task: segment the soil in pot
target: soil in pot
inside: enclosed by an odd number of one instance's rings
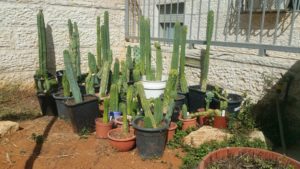
[[[161,127],[155,128],[143,128],[144,124],[143,117],[139,117],[134,119],[132,124],[135,130],[136,138],[136,144],[138,151],[139,155],[144,159],[149,159],[158,158],[162,156],[164,151],[167,137],[167,129],[168,127],[166,121],[162,121]]]
[[[132,130],[128,133],[127,134],[123,133],[122,128],[115,128],[117,129],[110,130],[107,135],[109,139],[109,141],[112,147],[113,147],[119,151],[123,152],[128,151],[134,148],[135,144],[136,136],[134,135],[134,131]]]
[[[221,129],[223,129],[227,128],[227,117],[218,116],[214,116],[214,118],[213,127]]]
[[[168,142],[173,139],[177,128],[177,124],[173,122],[171,122],[169,128],[168,129],[167,142]]]
[[[83,130],[88,130],[91,132],[95,130],[95,119],[100,116],[98,104],[98,99],[96,96],[92,95],[85,95],[83,98],[83,102],[81,103],[76,104],[74,100],[75,99],[69,99],[65,101],[65,103],[72,125],[74,132],[79,133]]]
[[[96,120],[95,118],[96,132],[96,138],[106,138],[109,136],[107,135],[110,130],[112,129],[113,123],[111,120],[109,123],[105,124],[105,122],[104,124],[102,118],[97,118]]]
[[[187,130],[189,128],[193,128],[197,127],[197,118],[185,119],[184,119],[181,117],[179,117],[179,120],[182,121],[182,130]]]

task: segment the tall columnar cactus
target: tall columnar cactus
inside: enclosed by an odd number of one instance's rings
[[[127,116],[128,112],[127,114],[127,108],[125,103],[120,103],[120,110],[122,113],[122,117],[123,115],[122,120],[123,124],[122,125],[122,130],[124,134],[127,134],[129,132],[129,128]]]
[[[80,45],[79,34],[78,27],[76,22],[74,22],[74,34],[73,32],[74,37],[74,41],[76,41],[76,74],[77,72],[76,76],[79,77],[81,76],[81,64],[80,57],[81,59],[80,54]]]
[[[91,53],[89,51],[88,55],[88,59],[89,73],[94,74],[96,74],[98,70],[97,71],[97,66],[95,56]]]
[[[78,84],[74,77],[74,73],[72,67],[71,58],[69,52],[70,51],[65,50],[64,53],[64,60],[66,75],[71,88],[72,94],[75,100],[75,103],[80,103],[84,100],[82,100],[82,96],[80,90],[78,86]]]
[[[97,52],[97,66],[99,70],[100,70],[100,69],[102,65],[101,49],[101,29],[100,22],[100,18],[98,15],[97,20],[96,26],[97,34],[97,50],[96,48]]]
[[[158,98],[154,100],[154,117],[157,125],[159,125],[159,124],[163,119],[162,101],[161,98]]]
[[[180,31],[181,27],[179,22],[176,22],[175,25],[174,39],[173,46],[173,50],[171,64],[171,69],[175,69],[178,70],[179,53],[180,39]]]
[[[71,20],[72,19],[68,19],[68,25],[69,35],[69,39],[71,43],[73,31],[73,24]],[[70,48],[71,50],[71,45]]]
[[[162,71],[163,67],[162,62],[162,58],[161,47],[159,43],[157,42],[155,43],[156,53],[156,73],[155,80],[160,81],[162,78]]]
[[[186,59],[185,61],[186,54],[185,50],[186,48],[186,44],[187,30],[187,26],[182,26],[181,31],[180,46],[181,44],[180,59],[180,66],[179,75],[180,91],[183,93],[187,93],[188,91],[188,86],[185,74],[185,67]]]
[[[106,38],[108,46],[108,51],[110,51],[111,50],[110,45],[110,41],[109,26],[109,15],[108,11],[105,11],[104,14],[104,24],[106,28],[107,34],[107,40]]]
[[[70,95],[70,87],[66,74],[66,72],[64,71],[62,79],[62,84],[64,97],[70,97],[71,93]]]
[[[141,16],[140,21],[139,31],[140,33],[140,70],[142,74],[145,74],[145,35],[146,37],[145,32],[146,32],[145,29],[145,20],[143,16]]]
[[[46,30],[45,26],[44,17],[42,10],[41,9],[37,15],[37,21],[38,33],[38,37],[39,55],[39,69],[37,73],[39,75],[47,75],[47,52],[46,35]]]
[[[166,113],[168,109],[168,105],[169,106],[171,101],[175,99],[177,95],[177,83],[178,75],[178,71],[174,69],[172,69],[169,74],[169,75],[165,90],[164,91],[164,95],[163,108],[163,112]]]
[[[113,73],[112,82],[113,84],[117,84],[119,80],[120,68],[119,61],[117,57],[115,60],[114,66],[114,70]]]
[[[89,94],[95,94],[94,84],[94,80],[95,80],[93,77],[93,75],[89,73],[85,80],[85,85],[86,93]]]
[[[134,88],[132,85],[128,87],[127,92],[126,98],[127,110],[127,114],[129,115],[133,115],[133,96]]]
[[[119,91],[117,84],[113,84],[111,85],[110,94],[110,111],[113,112],[118,112],[119,110],[119,94],[118,89]]]
[[[106,95],[108,84],[109,79],[110,65],[108,62],[104,62],[103,69],[101,77],[100,92],[100,96],[102,97],[106,96]]]
[[[127,64],[123,59],[121,62],[121,67],[122,77],[121,75],[122,81],[123,83],[127,83],[128,79],[129,80],[128,76],[129,72]]]
[[[157,128],[157,124],[153,115],[150,108],[150,104],[148,100],[146,98],[144,88],[142,82],[137,82],[136,85],[137,91],[140,98],[141,99],[142,107],[144,111],[145,115],[144,119],[145,125],[145,127]]]
[[[132,49],[131,46],[128,46],[127,49],[126,58],[126,62],[128,69],[131,69],[129,70],[133,69],[133,63],[131,55],[132,55],[132,51],[131,53]]]
[[[104,125],[105,124],[109,123],[109,101],[110,103],[109,98],[105,98],[104,101],[104,105],[103,120]]]
[[[86,88],[87,94],[95,94],[94,86],[99,84],[99,83],[98,79],[96,75],[97,71],[97,68],[95,56],[91,53],[88,53],[88,61],[89,69],[89,73],[86,79]]]
[[[105,11],[104,16],[104,25],[101,26],[101,38],[102,56],[104,61],[109,61],[111,64],[112,60],[112,55],[110,46],[110,42],[109,27],[109,15],[107,11]]]
[[[213,11],[209,11],[207,21],[207,26],[206,39],[207,41],[206,46],[206,50],[204,55],[201,59],[201,77],[200,81],[201,89],[202,92],[206,92],[207,84],[207,80],[209,68],[209,61],[210,49],[212,36],[213,32],[214,22],[214,13]]]
[[[80,43],[79,36],[78,27],[76,22],[75,21],[73,25],[72,22],[69,18],[68,22],[69,34],[70,41],[69,48],[71,57],[72,67],[74,73],[74,77],[76,80],[76,82],[81,75],[81,71],[80,64],[81,64],[80,59]]]
[[[167,112],[165,116],[165,120],[166,118],[168,125],[171,121],[172,115],[174,111],[175,104],[174,100],[171,100],[169,104]]]
[[[150,78],[152,77],[152,76],[151,59],[151,47],[150,30],[150,20],[148,19],[146,19],[144,25],[145,23],[145,34],[144,32],[145,39],[145,59],[146,73],[145,73],[146,75],[146,79],[149,80],[154,80]]]

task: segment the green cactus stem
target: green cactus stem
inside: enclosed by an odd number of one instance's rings
[[[108,11],[105,11],[104,14],[104,24],[106,28],[106,34],[107,38],[106,40],[107,42],[106,43],[108,44],[107,48],[108,46],[108,51],[110,51],[111,50],[110,45],[110,38],[109,29],[110,31],[109,26],[109,15]]]
[[[110,111],[113,112],[118,112],[119,110],[119,92],[118,92],[119,90],[117,84],[113,84],[111,85],[110,94]]]
[[[141,73],[139,69],[137,68],[136,67],[133,71],[133,78],[134,82],[136,82],[140,81],[141,77]]]
[[[155,80],[157,81],[161,81],[162,77],[163,66],[162,63],[162,56],[161,47],[159,43],[157,42],[155,43],[156,53],[156,71]]]
[[[188,119],[188,113],[186,104],[185,103],[182,107],[182,115],[183,119]]]
[[[178,71],[176,70],[171,70],[169,74],[169,77],[167,82],[166,87],[164,91],[164,95],[163,108],[163,112],[166,113],[168,109],[168,105],[169,106],[171,101],[175,99],[177,95],[177,87]]]
[[[179,22],[176,22],[175,24],[175,28],[173,45],[173,50],[171,64],[171,69],[175,69],[178,70],[179,58],[179,54],[180,38],[180,31],[181,27]]]
[[[76,42],[76,74],[77,72],[76,76],[78,77],[81,77],[81,64],[80,57],[81,59],[80,54],[80,45],[79,34],[78,27],[76,22],[74,22],[74,34],[73,32],[75,39],[74,39]]]
[[[141,101],[143,110],[144,110],[145,116],[144,120],[145,124],[145,127],[150,127],[151,125],[151,128],[157,128],[157,127],[156,123],[157,124],[153,115],[150,108],[150,104],[148,100],[146,98],[144,88],[142,82],[137,82],[136,85],[137,91]]]
[[[213,32],[214,22],[214,13],[213,11],[209,11],[207,21],[207,25],[206,40],[207,40],[206,44],[206,48],[204,56],[201,59],[201,77],[200,81],[201,89],[202,92],[206,92],[207,86],[207,80],[209,68],[209,61],[210,49],[212,36]]]
[[[140,35],[140,70],[143,75],[145,74],[145,38],[146,34],[145,29],[145,20],[143,16],[141,16],[140,21],[140,25],[139,29]]]
[[[96,26],[97,34],[97,66],[100,71],[102,65],[101,50],[101,29],[100,22],[100,18],[98,15],[97,20]]]
[[[75,100],[75,103],[80,103],[84,100],[82,100],[82,96],[80,90],[78,86],[78,84],[74,77],[74,73],[72,67],[71,59],[70,56],[69,51],[65,50],[64,53],[64,61],[66,73],[67,78],[71,88],[72,94]]]
[[[134,88],[133,86],[129,86],[127,89],[126,101],[127,105],[127,114],[132,116],[133,114],[133,96]]]
[[[66,74],[66,72],[64,71],[62,79],[62,84],[64,97],[70,97],[71,93],[70,92],[70,87]]]
[[[40,75],[47,75],[47,51],[46,30],[45,26],[44,17],[42,10],[41,9],[37,15],[37,19],[38,35],[39,53],[39,69],[37,74]]]
[[[106,96],[107,89],[108,85],[109,78],[110,64],[108,62],[104,62],[102,75],[101,76],[100,92],[100,97],[102,97]]]
[[[104,101],[104,105],[103,120],[104,125],[105,124],[109,123],[109,102],[110,102],[109,98],[105,98]]]
[[[154,118],[157,126],[158,125],[159,125],[163,119],[162,105],[162,101],[161,98],[158,98],[154,100]]]
[[[132,49],[131,46],[128,46],[127,49],[126,58],[126,62],[128,69],[131,69],[129,70],[133,69],[133,65],[132,56],[131,58],[132,52],[131,54]]]
[[[102,53],[103,61],[108,61],[109,53],[107,41],[107,33],[105,25],[102,25],[101,28],[101,43],[102,41],[101,45],[102,49],[101,48]]]
[[[122,125],[122,130],[124,134],[130,133],[129,132],[129,126],[127,116],[127,108],[125,103],[120,103],[120,109],[122,113],[122,117],[123,115],[122,120],[123,124]]]
[[[92,74],[90,73],[89,73],[85,80],[85,86],[87,95],[88,94],[95,94],[94,83],[94,79]]]
[[[188,86],[185,74],[185,67],[186,59],[185,61],[186,55],[186,44],[187,30],[187,26],[183,26],[181,30],[181,37],[180,41],[181,41],[180,61],[179,79],[180,91],[183,93],[187,93],[188,91]]]
[[[119,80],[120,68],[120,66],[118,58],[116,58],[115,61],[114,65],[114,69],[112,78],[112,82],[113,84],[117,84]]]
[[[153,79],[152,78],[151,58],[151,44],[150,25],[150,21],[151,20],[147,19],[145,21],[145,36],[144,34],[145,38],[145,55],[146,77],[147,80],[155,80]]]
[[[174,111],[175,104],[174,100],[171,100],[169,104],[168,110],[165,116],[165,120],[166,118],[168,125],[171,121],[172,115]]]
[[[69,37],[69,38],[71,42],[73,35],[72,37],[73,31],[73,24],[71,20],[72,19],[68,19],[68,23]]]

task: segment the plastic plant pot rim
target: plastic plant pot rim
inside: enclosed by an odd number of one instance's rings
[[[95,97],[93,99],[86,101],[82,100],[84,101],[80,103],[75,104],[77,103],[70,105],[71,104],[67,104],[67,101],[71,99],[75,99],[73,98],[71,98],[64,101],[64,104],[68,107],[77,107],[77,106],[93,102],[98,101],[98,100],[97,96],[93,95],[84,95],[83,98],[88,96],[91,97]]]
[[[135,129],[143,131],[152,132],[161,132],[167,130],[168,130],[168,126],[166,121],[165,119],[163,120],[164,124],[164,126],[159,128],[144,128],[139,126],[134,122],[141,120],[143,120],[143,117],[139,117],[135,118],[132,122],[132,125]]]
[[[142,82],[158,83],[165,82],[168,80],[168,76],[162,75],[162,77],[160,81],[159,80],[155,80],[151,81],[152,80],[146,80],[146,76],[144,74],[142,77]]]
[[[108,138],[114,141],[122,142],[127,141],[135,140],[136,138],[136,137],[134,134],[132,137],[124,139],[117,139],[111,136],[110,134],[113,132],[117,131],[118,132],[123,132],[121,130],[123,129],[121,128],[114,128],[116,129],[109,130],[109,132],[107,134]],[[134,132],[133,129],[130,129],[130,133],[133,133]]]
[[[178,127],[176,123],[172,122],[171,121],[170,126],[168,129],[170,131],[174,130]]]
[[[52,95],[55,100],[62,100],[71,99],[74,97],[72,97],[58,96],[62,94],[61,93],[57,92],[59,93],[53,93]]]

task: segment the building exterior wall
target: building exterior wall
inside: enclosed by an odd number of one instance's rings
[[[107,10],[110,16],[110,30],[113,55],[117,57],[121,56],[124,51],[125,42],[124,23],[125,8],[124,1],[118,0],[112,0],[108,1],[104,0],[21,0],[1,0],[0,5],[0,84],[13,82],[32,83],[34,74],[38,66],[38,42],[36,16],[39,9],[43,9],[47,31],[48,55],[51,59],[50,64],[51,73],[57,70],[63,69],[63,50],[68,49],[69,42],[67,21],[70,19],[78,24],[80,36],[81,52],[82,68],[83,72],[87,72],[87,52],[96,53],[96,17],[101,15],[101,24],[103,21],[103,13]]]

